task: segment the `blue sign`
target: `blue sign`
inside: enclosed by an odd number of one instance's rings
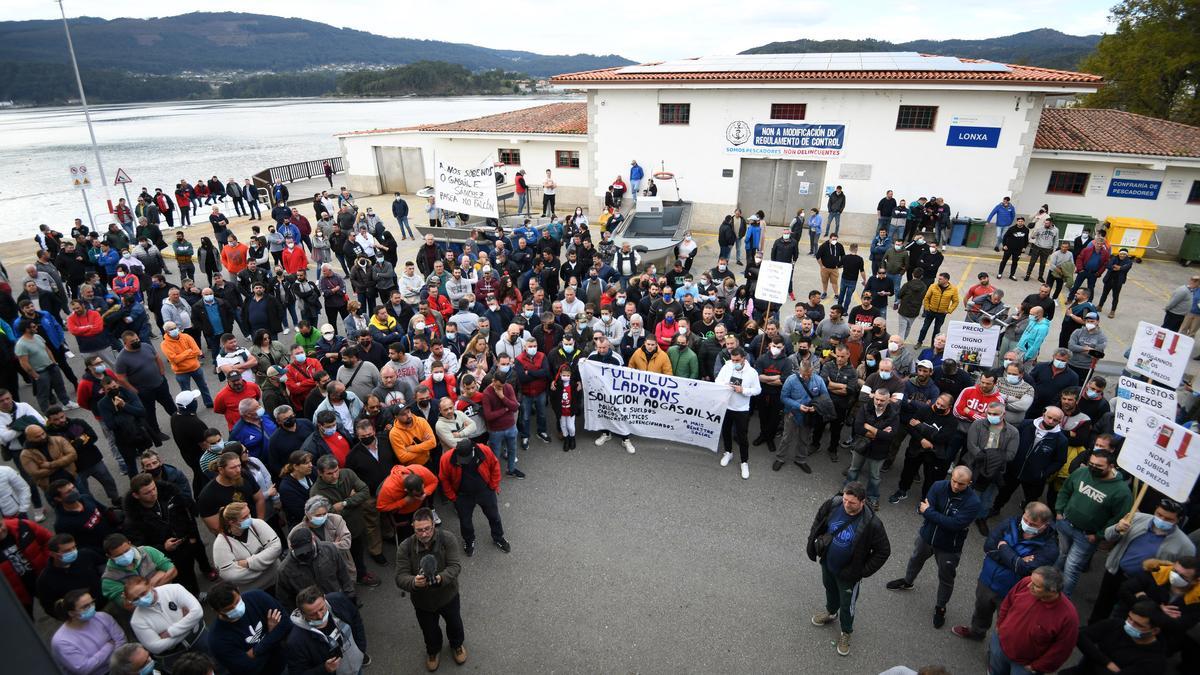
[[[998,147],[1001,128],[997,127],[969,126],[952,126],[948,130],[947,146],[975,147],[984,148],[994,148]]]
[[[1161,181],[1142,180],[1117,178],[1113,177],[1109,185],[1107,196],[1111,197],[1156,200],[1158,196],[1162,183]]]
[[[844,147],[845,125],[837,124],[781,124],[755,124],[752,143],[756,147],[768,147],[789,148],[802,150],[839,151]]]

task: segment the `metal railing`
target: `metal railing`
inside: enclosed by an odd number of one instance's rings
[[[271,187],[277,182],[287,183],[319,177],[325,177],[324,166],[327,161],[335,174],[345,172],[343,157],[338,156],[307,161],[272,167],[263,170],[253,175],[252,179],[257,187],[266,191],[268,200],[274,202],[271,193]]]

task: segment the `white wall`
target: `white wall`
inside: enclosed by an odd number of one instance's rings
[[[1041,204],[1049,204],[1051,211],[1088,215],[1103,221],[1108,216],[1136,217],[1153,221],[1158,225],[1162,248],[1168,252],[1176,250],[1183,236],[1185,223],[1200,223],[1200,204],[1188,204],[1186,200],[1193,181],[1200,180],[1200,167],[1166,166],[1164,183],[1156,200],[1107,197],[1107,180],[1099,193],[1089,192],[1082,195],[1051,193],[1046,192],[1051,171],[1067,171],[1112,177],[1114,168],[1146,169],[1146,163],[1111,161],[1080,161],[1075,159],[1034,157],[1030,162],[1029,173],[1020,196],[1022,200],[1022,211],[1034,213]],[[1179,199],[1168,199],[1166,193],[1172,180],[1182,181],[1183,191]]]
[[[897,198],[914,199],[919,196],[942,195],[956,212],[975,217],[985,217],[1002,196],[1010,194],[1022,174],[1032,138],[1042,97],[1011,92],[829,89],[760,89],[627,89],[595,90],[589,93],[589,112],[594,115],[596,199],[617,173],[628,176],[629,160],[635,157],[651,174],[663,165],[676,174],[683,197],[698,204],[698,229],[715,229],[720,216],[737,202],[740,157],[726,154],[726,128],[732,121],[761,122],[769,119],[771,103],[807,103],[806,122],[846,124],[845,141],[842,157],[827,160],[825,185],[843,185],[848,202],[846,222],[873,223],[871,213],[887,189],[894,189]],[[949,125],[953,115],[1002,116],[1003,122],[998,148],[947,147]],[[938,105],[934,131],[895,130],[898,105]],[[690,125],[658,125],[658,103],[690,103]],[[869,181],[838,178],[842,163],[872,165]],[[674,186],[660,184],[660,194],[673,199]],[[722,177],[722,169],[733,169],[733,177]]]

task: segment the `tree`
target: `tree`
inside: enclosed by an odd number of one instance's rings
[[[1094,53],[1083,62],[1081,69],[1103,75],[1107,83],[1099,91],[1086,97],[1083,104],[1092,107],[1113,108],[1193,125],[1200,125],[1200,33],[1200,0],[1126,0],[1111,9],[1111,18],[1118,24],[1115,33],[1103,37]]]

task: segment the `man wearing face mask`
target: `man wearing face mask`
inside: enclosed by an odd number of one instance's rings
[[[1050,361],[1036,366],[1030,371],[1026,378],[1034,387],[1034,400],[1026,415],[1027,419],[1032,419],[1047,406],[1057,404],[1062,390],[1078,386],[1081,380],[1079,376],[1073,370],[1068,367],[1068,361],[1071,357],[1071,352],[1064,348],[1055,350]]]
[[[362,668],[371,664],[371,657],[366,653],[367,643],[365,627],[352,595],[329,591],[313,584],[288,597],[297,607],[289,616],[293,628],[287,639],[287,647],[289,672],[300,673],[323,672],[339,675],[353,675],[362,672]]]
[[[1134,602],[1125,614],[1109,618],[1091,621],[1079,631],[1077,646],[1084,657],[1076,666],[1059,671],[1065,675],[1080,675],[1105,674],[1113,672],[1132,672],[1161,673],[1167,668],[1168,646],[1161,636],[1163,628],[1170,620],[1155,602],[1147,599],[1141,599]],[[1184,663],[1190,662],[1185,658]]]
[[[1063,568],[1065,577],[1064,592],[1070,596],[1080,575],[1090,561],[1098,545],[1099,538],[1129,512],[1133,499],[1131,491],[1122,474],[1117,470],[1115,456],[1109,451],[1093,451],[1086,465],[1072,472],[1059,491],[1056,502],[1057,521],[1056,526],[1062,541],[1062,546],[1056,566]]]
[[[991,627],[993,614],[1018,581],[1032,574],[1035,570],[1052,565],[1058,553],[1057,537],[1052,525],[1052,513],[1046,505],[1039,502],[1029,502],[1022,513],[1005,520],[992,529],[984,544],[984,561],[976,586],[974,610],[969,625],[955,625],[951,631],[961,638],[982,641]]]
[[[201,370],[200,361],[202,353],[199,347],[190,335],[183,333],[174,321],[166,321],[163,325],[164,334],[161,348],[169,363],[181,390],[188,390],[194,381],[201,394],[205,405],[210,410],[213,406],[213,400]]]
[[[124,598],[126,605],[133,608],[130,625],[136,639],[149,654],[165,662],[173,662],[176,657],[197,643],[205,632],[203,610],[193,593],[182,585],[173,583],[152,587],[148,581],[138,576],[126,580],[124,586]],[[152,668],[155,662],[149,659],[148,663]]]
[[[296,610],[296,594],[312,586],[326,593],[344,593],[353,602],[356,593],[354,580],[343,557],[333,543],[318,540],[311,530],[305,527],[292,530],[289,536],[289,552],[284,557],[279,569],[279,575],[274,595],[278,598],[286,611]]]
[[[1107,345],[1107,338],[1099,326],[1099,313],[1092,311],[1085,314],[1083,326],[1073,331],[1067,341],[1066,348],[1072,353],[1067,364],[1076,374],[1081,382],[1086,379],[1094,364],[1098,359],[1103,358],[1105,349]]]
[[[284,619],[282,605],[268,593],[257,589],[250,589],[241,594],[234,583],[220,581],[210,589],[206,601],[218,617],[209,630],[209,649],[214,658],[229,672],[275,674],[285,672],[288,656],[284,647],[293,626],[292,622]]]
[[[37,577],[36,595],[40,604],[47,615],[53,615],[55,602],[74,589],[88,589],[99,609],[103,610],[108,601],[100,592],[101,584],[100,569],[105,563],[104,556],[93,551],[79,548],[71,534],[59,533],[52,536],[44,545],[49,557],[46,566]],[[6,519],[10,526],[16,519]]]
[[[1019,446],[1017,429],[1005,422],[1003,402],[987,402],[984,416],[969,425],[966,435],[965,449],[960,462],[970,467],[974,475],[974,488],[980,495],[982,507],[976,524],[982,536],[987,534],[986,514],[990,512],[1008,462],[1015,457]]]
[[[1118,600],[1118,593],[1127,580],[1135,577],[1143,571],[1143,564],[1147,561],[1173,561],[1195,555],[1195,545],[1178,526],[1186,508],[1173,500],[1164,498],[1152,514],[1134,513],[1131,521],[1127,516],[1105,529],[1104,539],[1114,545],[1105,562],[1105,573],[1088,623],[1092,624],[1107,618]]]
[[[1023,491],[1023,504],[1035,502],[1045,489],[1046,483],[1066,461],[1068,450],[1068,440],[1061,427],[1064,417],[1063,409],[1049,405],[1040,417],[1024,420],[1017,425],[1018,447],[1016,455],[1007,464],[1002,484],[987,517],[997,516],[1019,487]]]
[[[169,436],[161,432],[154,408],[156,401],[169,415],[174,412],[175,407],[165,375],[165,367],[160,357],[152,346],[143,344],[139,336],[130,330],[121,335],[124,347],[115,364],[115,371],[126,378],[130,385],[136,388],[138,397],[146,411],[146,420],[157,442],[169,440]]]
[[[141,577],[148,580],[151,586],[156,587],[170,583],[176,578],[177,570],[172,562],[158,549],[148,546],[134,546],[124,534],[114,533],[107,536],[103,543],[104,552],[108,560],[102,576],[101,586],[103,595],[111,602],[124,607],[124,584],[127,579],[134,577]]]
[[[786,354],[784,339],[776,333],[769,341],[762,340],[770,345],[752,364],[761,384],[761,391],[755,401],[759,414],[760,432],[753,442],[755,446],[766,444],[771,453],[777,453],[775,437],[781,418],[782,408],[780,398],[784,383],[792,373],[792,366]]]
[[[1200,618],[1200,559],[1194,556],[1183,556],[1174,562],[1152,559],[1145,561],[1140,571],[1124,583],[1120,590],[1120,599],[1112,614],[1113,618],[1125,616],[1136,603],[1149,600],[1160,610],[1156,613],[1163,630],[1159,637],[1165,642],[1170,653],[1182,651],[1182,663],[1196,663],[1195,659],[1200,653],[1200,645],[1188,634]]]

